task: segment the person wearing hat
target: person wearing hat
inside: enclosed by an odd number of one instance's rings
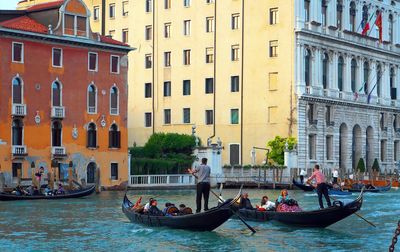
[[[202,158],[202,163],[194,169],[188,169],[188,172],[193,175],[197,178],[196,195],[196,213],[199,213],[201,210],[201,201],[203,195],[204,201],[204,211],[208,211],[208,205],[210,189],[210,174],[211,170],[210,166],[207,165],[207,158]]]

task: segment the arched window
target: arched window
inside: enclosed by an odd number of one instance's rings
[[[58,147],[62,146],[62,125],[60,121],[53,121],[52,126],[52,146],[56,146]]]
[[[113,86],[110,90],[110,114],[113,115],[118,115],[119,113],[119,95],[118,90],[116,86]]]
[[[350,16],[350,29],[352,32],[356,32],[356,6],[354,2],[352,1],[350,4],[350,8],[349,12]]]
[[[311,51],[308,49],[306,49],[305,52],[305,65],[304,69],[305,81],[306,86],[310,86],[311,84]]]
[[[16,104],[22,104],[23,102],[23,89],[22,82],[20,78],[17,77],[12,80],[12,89],[13,103]]]
[[[343,10],[343,4],[342,0],[337,0],[336,10],[337,12],[337,26],[338,30],[342,30],[342,26]]]
[[[395,85],[395,72],[394,68],[391,68],[390,71],[390,86],[391,98],[392,100],[396,100],[397,98],[397,89]]]
[[[88,124],[87,133],[87,147],[92,148],[96,148],[97,146],[97,132],[96,125],[92,122]]]
[[[304,0],[304,4],[305,18],[305,22],[310,22],[310,0]]]
[[[377,64],[376,75],[376,84],[377,94],[379,98],[381,95],[381,78],[382,72],[380,63],[378,66]]]
[[[23,124],[21,120],[19,119],[14,119],[12,123],[12,145],[20,146],[23,145]]]
[[[61,84],[58,82],[56,81],[52,83],[52,106],[62,106],[62,101]]]
[[[388,24],[389,22],[388,27],[389,29],[388,30],[389,40],[392,44],[393,40],[393,25],[394,27],[393,17],[391,13],[389,16]]]
[[[325,89],[329,88],[328,84],[329,68],[329,57],[327,53],[325,53],[323,54],[322,65],[322,80],[323,88]]]
[[[344,65],[344,61],[342,56],[339,56],[338,61],[338,87],[339,91],[343,91],[343,75]]]
[[[90,84],[88,88],[88,107],[87,109],[88,113],[93,114],[97,113],[97,90],[94,84]]]
[[[351,89],[353,93],[356,92],[356,79],[357,67],[357,63],[355,59],[352,59],[351,62]]]
[[[363,75],[364,79],[363,83],[364,87],[364,93],[367,94],[369,90],[369,63],[366,61],[365,60],[363,67]]]
[[[322,25],[323,27],[327,26],[327,7],[326,0],[322,0],[321,3],[321,10],[322,16],[321,14],[322,19],[321,22],[322,20]]]
[[[120,148],[120,131],[119,131],[117,126],[115,123],[111,125],[109,132],[109,148]]]

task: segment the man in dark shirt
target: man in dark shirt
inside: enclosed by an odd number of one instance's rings
[[[201,210],[201,199],[203,195],[204,201],[204,211],[208,211],[208,204],[210,188],[210,174],[211,170],[210,166],[207,165],[207,158],[202,158],[202,164],[198,166],[194,169],[188,169],[188,172],[194,175],[197,179],[197,185],[196,190],[197,188],[196,199],[196,213],[199,213]]]
[[[250,199],[248,199],[248,193],[246,192],[244,193],[243,193],[240,200],[239,209],[254,209],[250,201]]]

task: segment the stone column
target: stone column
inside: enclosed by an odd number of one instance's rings
[[[391,101],[390,92],[390,69],[388,64],[383,62],[382,67],[381,88],[382,93],[381,97],[383,98],[383,102],[387,105],[390,105]]]
[[[362,15],[362,8],[363,6],[361,2],[356,2],[355,5],[356,9],[355,24],[355,32],[357,33],[361,33],[362,29],[361,25]]]
[[[314,21],[319,23],[323,23],[321,21],[321,0],[310,0],[310,21]]]
[[[336,23],[337,17],[337,5],[336,1],[329,1],[327,7],[327,27],[332,26],[336,27],[337,25],[337,21]]]
[[[304,2],[305,1],[295,1],[295,5],[296,19],[296,29],[300,29],[304,28],[305,17]]]
[[[342,20],[343,24],[342,23],[343,30],[351,30],[350,27],[350,4],[349,0],[343,0],[343,12],[342,16],[343,16]]]
[[[387,10],[383,10],[382,13],[382,33],[383,41],[389,41],[389,14]],[[377,32],[377,38],[379,38],[379,33],[376,26],[375,25]],[[376,21],[373,18],[370,25],[372,25],[372,22]],[[393,31],[394,33],[394,28]]]
[[[395,72],[395,79],[396,95],[396,99],[399,103],[400,99],[400,70],[399,66],[394,66]]]
[[[371,96],[375,98],[377,97],[377,87],[374,88],[374,87],[376,83],[377,79],[376,67],[377,63],[375,60],[371,60],[369,66],[370,64],[370,71],[369,78],[370,80],[368,84],[368,94],[372,91]],[[372,103],[376,103],[376,98],[375,101],[370,102]],[[372,90],[373,87],[374,89]]]
[[[337,52],[333,52],[331,55],[330,59],[329,78],[329,88],[333,90],[338,91],[338,58],[339,56]]]
[[[296,48],[296,73],[296,80],[297,92],[298,94],[302,94],[305,93],[305,89],[304,70],[304,47],[301,43],[297,43]]]
[[[322,89],[321,72],[321,52],[319,48],[313,48],[314,54],[313,52],[312,63],[312,71],[311,69],[312,77],[312,86],[317,88],[318,89]]]
[[[359,91],[363,85],[365,88],[364,71],[364,64],[365,58],[361,57],[360,56],[357,60],[357,66],[356,83],[354,92],[362,93],[363,94],[367,91],[363,89],[361,92],[359,92]],[[370,83],[367,83],[367,87],[369,84]]]
[[[394,37],[393,41],[394,39],[394,44],[400,44],[400,15],[395,13],[393,13],[394,23],[393,34],[394,32],[393,37]]]
[[[347,54],[345,55],[344,56],[344,72],[343,91],[346,92],[352,92],[351,87],[351,59],[352,59],[351,55]]]

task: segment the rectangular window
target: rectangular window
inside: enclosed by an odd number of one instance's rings
[[[118,180],[118,163],[111,163],[111,179],[114,180]]]
[[[189,80],[183,80],[183,93],[184,97],[186,95],[190,95],[191,93],[191,81]]]
[[[151,40],[152,38],[152,27],[153,26],[149,25],[145,27],[145,40]]]
[[[214,122],[213,114],[213,110],[206,110],[205,113],[205,124],[208,125],[212,125]]]
[[[167,124],[171,124],[171,109],[164,109],[164,124],[169,125]]]
[[[98,21],[99,19],[99,6],[94,6],[93,13],[93,19],[94,21]]]
[[[128,6],[129,2],[128,1],[124,1],[123,3],[122,1],[122,15],[124,16],[128,16],[129,12],[129,10]]]
[[[205,93],[208,94],[212,94],[214,91],[213,78],[206,78],[205,81]]]
[[[171,65],[171,52],[164,52],[164,66],[166,67],[170,67]]]
[[[184,25],[183,29],[183,33],[185,36],[189,36],[191,31],[191,20],[184,20],[183,27]]]
[[[239,28],[239,20],[240,14],[238,13],[234,14],[232,14],[231,21],[231,26],[232,30],[240,29]]]
[[[145,12],[148,12],[146,13],[152,12],[152,0],[146,0],[145,5]]]
[[[152,67],[152,55],[150,54],[146,54],[145,57],[145,68],[148,69]]]
[[[13,42],[12,45],[12,62],[14,62],[23,63],[24,59],[24,45],[21,43]]]
[[[231,124],[238,124],[239,122],[239,109],[231,109]]]
[[[183,53],[183,64],[186,65],[190,65],[191,63],[191,50],[184,50]]]
[[[152,96],[152,84],[150,83],[145,83],[145,98],[151,98]]]
[[[314,119],[314,104],[309,104],[308,107],[308,120],[310,125],[315,124]]]
[[[387,140],[381,140],[381,160],[382,162],[386,162],[387,150]]]
[[[278,20],[278,8],[271,8],[270,11],[270,21],[269,19],[270,23],[269,21],[270,25],[272,25],[277,24]]]
[[[183,0],[183,3],[184,7],[190,7],[190,0]]]
[[[21,178],[22,176],[22,163],[12,163],[12,177],[14,178],[18,178],[16,177]]]
[[[207,17],[206,20],[206,32],[209,33],[214,31],[214,17]]]
[[[231,60],[234,61],[238,61],[239,59],[239,45],[232,45],[231,50]]]
[[[231,144],[229,145],[230,147],[229,153],[230,157],[230,165],[237,165],[239,164],[240,156],[240,145],[238,144]]]
[[[331,116],[331,106],[326,106],[326,113],[325,117],[326,123],[327,126],[331,126],[331,121],[332,123]]]
[[[148,112],[146,112],[145,115],[145,127],[151,127],[152,125],[152,113]]]
[[[328,160],[332,160],[333,158],[333,136],[331,135],[327,136],[326,137],[326,159]]]
[[[98,54],[96,53],[89,52],[88,55],[88,69],[91,71],[97,71],[98,69]]]
[[[165,80],[164,85],[163,91],[164,97],[168,97],[171,96],[171,83],[170,81],[166,81]]]
[[[276,106],[270,106],[272,107],[268,107],[268,123],[274,124],[272,123],[277,123],[278,111],[278,107]]]
[[[170,38],[171,32],[170,34],[171,23],[165,23],[164,26],[164,37],[166,38]]]
[[[120,57],[115,55],[111,55],[110,58],[110,69],[111,73],[117,73],[118,75],[120,68]]]
[[[400,142],[398,141],[394,141],[394,154],[393,152],[394,161],[398,161],[399,159],[399,149],[400,145],[399,144]]]
[[[206,0],[206,3],[209,4],[213,3],[215,1],[213,0]]]
[[[269,42],[269,56],[272,57],[277,57],[278,55],[278,41],[276,40],[274,40]]]
[[[214,52],[213,47],[208,47],[210,48],[206,48],[206,63],[213,63],[214,59]]]
[[[322,15],[321,16],[322,25],[324,28],[327,24],[327,6],[324,2],[326,1],[322,1],[321,11]]]
[[[190,108],[184,108],[183,111],[183,123],[190,123]]]
[[[128,43],[128,29],[123,29],[122,32],[122,42],[124,43]]]
[[[115,17],[115,4],[113,3],[111,4],[109,4],[109,17],[110,19],[114,19]]]
[[[52,51],[52,63],[53,67],[62,67],[62,49],[57,48],[53,48]]]
[[[269,73],[269,90],[272,91],[277,90],[278,88],[278,73],[276,72],[273,72]]]
[[[239,92],[239,76],[231,76],[231,92]]]
[[[316,135],[309,135],[309,159],[312,160],[316,160]]]
[[[164,0],[164,8],[166,9],[170,9],[171,7],[171,0]]]

